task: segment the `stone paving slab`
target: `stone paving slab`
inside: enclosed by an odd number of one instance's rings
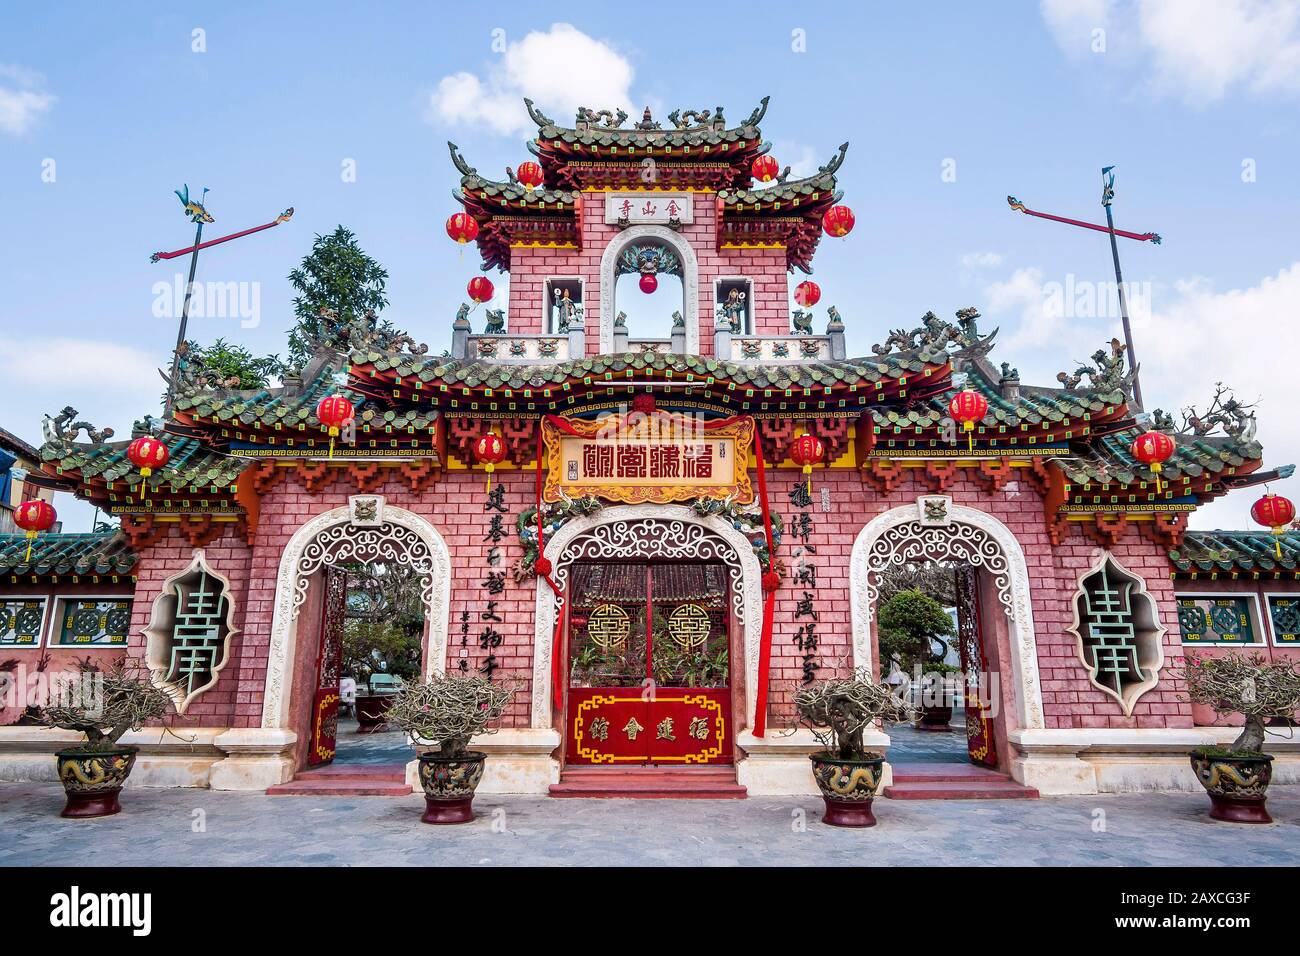
[[[1278,822],[1271,826],[1216,824],[1205,818],[1209,800],[1201,793],[1158,793],[1046,798],[1034,801],[876,801],[878,827],[854,832],[822,825],[817,798],[755,797],[740,801],[600,800],[482,795],[476,800],[477,820],[464,826],[437,827],[421,824],[422,797],[268,797],[262,794],[146,788],[125,791],[121,815],[89,821],[61,820],[62,790],[57,784],[0,784],[0,866],[84,865],[375,865],[638,865],[659,866],[800,865],[1059,865],[1082,866],[1203,865],[1300,866],[1300,787],[1275,787],[1268,804]],[[1093,832],[1098,810],[1104,813],[1106,832]],[[200,818],[206,832],[193,832]]]

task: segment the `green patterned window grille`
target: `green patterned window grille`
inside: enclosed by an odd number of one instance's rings
[[[1178,597],[1178,615],[1181,639],[1184,644],[1260,644],[1253,625],[1250,609],[1251,599],[1247,597],[1204,597],[1183,595]]]
[[[153,606],[150,623],[145,629],[147,658],[154,682],[171,696],[179,712],[183,713],[193,699],[213,686],[228,659],[230,640],[237,631],[232,625],[233,606],[227,581],[208,567],[200,551],[185,570],[167,580]]]
[[[47,598],[40,597],[11,599],[0,602],[0,647],[38,647],[41,640],[42,627],[45,617]]]
[[[1163,660],[1162,638],[1164,630],[1158,623],[1157,609],[1141,578],[1127,571],[1107,553],[1098,565],[1081,577],[1075,599],[1075,624],[1071,629],[1078,640],[1078,652],[1092,685],[1115,699],[1129,716],[1142,694],[1156,685]]]
[[[1280,645],[1300,645],[1300,598],[1292,597],[1287,598],[1268,596],[1268,603],[1275,644]]]
[[[57,644],[63,646],[126,646],[131,615],[132,601],[126,600],[68,598],[63,601]]]

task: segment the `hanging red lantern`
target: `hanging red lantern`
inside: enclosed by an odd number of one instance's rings
[[[497,464],[504,460],[506,453],[506,447],[504,441],[495,434],[489,432],[482,435],[474,442],[473,453],[477,462],[482,464],[487,475],[487,490],[490,491],[491,483],[491,477]]]
[[[471,300],[478,304],[490,301],[494,295],[494,287],[492,282],[484,276],[479,276],[470,280],[467,286],[467,292]]]
[[[1163,469],[1163,463],[1173,456],[1176,449],[1175,441],[1167,434],[1154,430],[1150,430],[1138,436],[1132,443],[1130,450],[1134,458],[1147,465],[1155,476],[1156,490],[1157,494],[1162,492],[1162,484],[1160,476]]]
[[[988,400],[980,393],[974,390],[966,389],[955,394],[949,403],[948,410],[954,421],[960,423],[968,436],[968,450],[973,450],[973,434],[975,423],[982,420],[988,412]]]
[[[529,193],[544,182],[543,171],[539,164],[530,160],[521,164],[518,168],[516,177]]]
[[[1262,525],[1268,526],[1275,538],[1275,549],[1277,558],[1282,559],[1281,538],[1286,532],[1286,526],[1295,520],[1296,514],[1295,506],[1287,497],[1267,493],[1254,503],[1251,509],[1251,516],[1253,520]]]
[[[639,286],[642,292],[646,294],[651,294],[655,292],[658,284],[656,276],[652,273],[646,273],[641,275],[639,282]]]
[[[822,462],[825,455],[825,446],[815,435],[804,433],[795,439],[790,448],[789,456],[795,464],[801,466],[803,473],[807,476],[808,492],[812,493],[811,473],[814,465]]]
[[[797,304],[804,308],[809,308],[816,304],[821,298],[821,288],[813,281],[803,281],[796,286],[794,297]]]
[[[462,245],[474,240],[478,236],[479,229],[477,221],[467,213],[461,212],[452,215],[447,221],[446,230],[449,237]]]
[[[751,171],[754,178],[763,183],[770,182],[779,175],[779,165],[776,159],[770,155],[763,155],[754,159],[751,165]]]
[[[327,429],[330,438],[329,457],[332,461],[332,454],[335,438],[340,434],[340,430],[352,422],[355,416],[355,410],[353,405],[347,398],[337,395],[332,395],[322,399],[318,404],[316,411],[317,417],[323,427]]]
[[[152,474],[153,470],[164,467],[169,459],[169,449],[165,443],[154,437],[145,435],[139,437],[132,441],[127,450],[127,456],[131,463],[139,469],[141,477],[140,490],[140,500],[143,500],[147,478]]]
[[[57,519],[57,512],[51,504],[41,499],[32,499],[21,504],[14,510],[14,523],[24,531],[27,539],[27,549],[24,563],[30,563],[32,544],[37,535],[50,529]]]
[[[836,205],[827,210],[823,218],[823,226],[825,231],[833,237],[842,237],[851,232],[855,224],[855,216],[850,207],[843,205]]]

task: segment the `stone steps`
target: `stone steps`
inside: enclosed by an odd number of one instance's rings
[[[412,789],[405,781],[405,766],[400,764],[333,764],[298,773],[292,781],[268,788],[267,794],[279,796],[411,796]]]
[[[907,764],[893,767],[893,782],[881,792],[886,798],[907,800],[968,799],[1033,799],[1039,796],[1038,791],[1015,782],[1007,775],[987,768],[958,764]]]
[[[567,768],[562,771],[560,782],[549,787],[551,797],[570,798],[706,799],[742,799],[748,796],[746,788],[737,784],[734,766],[721,768],[664,768],[650,767],[628,768]]]

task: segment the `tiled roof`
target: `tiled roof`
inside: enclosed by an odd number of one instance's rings
[[[1282,570],[1293,572],[1300,570],[1300,531],[1288,531],[1281,538],[1282,559],[1276,557],[1277,539],[1267,531],[1215,531],[1186,531],[1182,546],[1169,552],[1170,560],[1179,572],[1187,573],[1210,572],[1272,572]]]
[[[1131,454],[1131,443],[1146,429],[1136,425],[1097,438],[1092,445],[1061,461],[1069,481],[1075,484],[1089,484],[1153,482],[1156,475],[1146,466],[1136,461]],[[1198,437],[1186,435],[1174,435],[1176,447],[1174,455],[1164,463],[1161,477],[1168,482],[1176,482],[1184,477],[1207,480],[1228,469],[1235,469],[1260,458],[1263,449],[1255,442],[1241,443],[1226,437]]]
[[[162,436],[170,452],[169,462],[162,469],[158,469],[147,479],[149,496],[209,491],[217,495],[229,494],[247,463],[212,450],[197,439],[166,434]],[[57,476],[75,472],[83,485],[93,482],[119,483],[134,496],[141,480],[139,471],[128,459],[126,454],[130,441],[97,444],[69,443],[54,441],[43,445],[40,450],[44,471]]]
[[[844,142],[833,159],[810,177],[749,189],[724,189],[719,192],[719,196],[728,207],[784,203],[797,206],[807,199],[834,199],[836,186],[835,173],[843,163],[849,144]]]
[[[717,145],[755,141],[762,138],[758,125],[766,111],[768,100],[765,96],[760,106],[739,126],[719,129],[715,122],[680,130],[669,124],[667,129],[641,130],[632,127],[624,128],[612,128],[596,123],[588,123],[581,129],[560,126],[536,108],[530,100],[524,100],[530,115],[538,126],[538,139],[578,146],[607,147],[670,147],[675,148]],[[640,117],[629,117],[633,122]]]
[[[345,368],[341,357],[327,353],[313,363],[310,373],[300,386],[241,390],[219,389],[178,396],[174,410],[202,419],[210,419],[248,426],[260,423],[274,427],[322,427],[314,412],[321,398],[334,394],[348,398],[360,410],[365,396],[335,383],[335,377]]]
[[[0,534],[0,573],[43,576],[118,575],[129,573],[138,559],[119,530],[92,533],[40,534],[32,542],[30,562],[26,559],[28,540],[24,534]]]

